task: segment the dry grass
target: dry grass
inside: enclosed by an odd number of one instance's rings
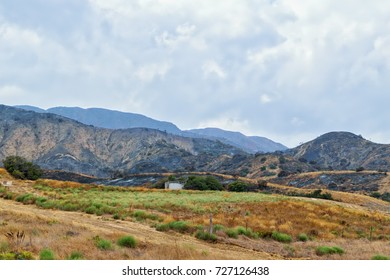
[[[7,242],[4,234],[9,231],[23,231],[27,234],[21,249],[31,251],[36,258],[42,248],[50,248],[55,254],[57,258],[66,259],[75,251],[82,253],[85,259],[221,259],[286,258],[369,259],[376,254],[389,255],[390,225],[390,217],[388,213],[380,211],[373,211],[371,206],[379,200],[363,196],[332,192],[333,197],[344,202],[326,201],[317,199],[284,197],[279,195],[266,195],[258,193],[244,193],[154,190],[143,188],[102,187],[69,182],[46,180],[38,182],[41,186],[34,187],[33,182],[23,182],[14,180],[14,186],[6,191],[13,194],[13,199],[22,194],[33,194],[47,199],[55,205],[73,204],[85,207],[93,205],[101,209],[115,210],[125,221],[114,220],[112,215],[102,211],[99,216],[63,211],[39,209],[31,205],[24,205],[11,201],[0,200],[0,227],[0,242]],[[194,226],[209,225],[209,214],[213,212],[213,222],[228,228],[242,227],[249,228],[263,237],[268,237],[275,231],[290,234],[293,238],[293,243],[285,245],[265,238],[256,240],[241,236],[238,240],[229,238],[223,232],[219,233],[219,243],[213,245],[198,241],[188,233],[180,234],[171,231],[167,233],[157,233],[152,227],[156,224],[155,220],[144,219],[136,221],[133,213],[140,210],[158,216],[165,223],[183,220]],[[114,245],[114,250],[102,251],[94,245],[94,237],[98,236],[111,241],[115,245],[117,238],[130,234],[140,241],[136,249],[124,249]],[[345,250],[345,254],[319,257],[314,253],[317,246],[339,246]],[[312,240],[304,243],[298,241],[298,235],[304,233]],[[11,203],[13,207],[1,206],[6,203]],[[272,185],[284,189],[292,189],[288,187]],[[70,211],[84,211],[82,207]],[[2,173],[0,168],[0,176],[8,176]]]

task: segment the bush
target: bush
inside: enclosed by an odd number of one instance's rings
[[[40,253],[40,260],[54,260],[55,258],[54,253],[49,249],[43,249]]]
[[[291,243],[292,241],[292,237],[290,235],[278,232],[273,232],[271,236],[271,238],[275,240],[276,241],[284,243]]]
[[[317,255],[321,256],[325,255],[338,254],[343,254],[344,252],[344,250],[342,248],[338,247],[333,247],[323,246],[319,246],[321,247],[317,247],[316,252]]]
[[[72,260],[83,260],[83,258],[84,258],[82,253],[78,252],[72,252],[69,258],[67,259]]]
[[[180,232],[186,232],[190,230],[190,227],[186,221],[175,221],[165,224],[159,224],[156,226],[156,230],[159,231],[168,231],[169,229],[174,230]]]
[[[302,242],[305,242],[309,240],[309,238],[306,234],[302,233],[298,235],[298,240]]]
[[[35,180],[39,179],[42,175],[43,173],[41,169],[38,165],[32,163],[21,157],[17,156],[7,156],[3,161],[4,168],[5,168],[10,175],[17,179],[28,180]]]
[[[125,236],[118,239],[117,243],[120,247],[135,248],[137,244],[137,243],[136,239],[132,236]]]
[[[198,239],[207,241],[216,242],[217,240],[217,238],[215,234],[211,234],[211,236],[209,232],[202,231],[204,230],[200,230],[196,232],[195,237]]]
[[[233,238],[237,239],[238,237],[238,233],[236,229],[228,229],[224,232],[231,238]]]
[[[111,250],[113,246],[112,247],[112,242],[108,240],[103,239],[98,236],[97,235],[94,239],[96,247],[102,250]]]
[[[240,181],[236,181],[231,183],[228,185],[228,190],[234,192],[244,192],[248,191],[248,184],[244,182]]]
[[[215,177],[211,176],[189,176],[189,177],[184,187],[185,189],[206,190],[221,190],[223,189],[222,185]]]
[[[372,260],[390,260],[390,257],[385,256],[381,255],[376,255],[372,257]]]

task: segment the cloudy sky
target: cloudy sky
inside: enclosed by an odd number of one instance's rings
[[[161,120],[171,121],[183,129],[212,126],[270,138],[291,147],[330,131],[351,131],[375,142],[390,143],[390,13],[390,1],[378,0],[327,0],[321,1],[305,0],[78,0],[0,0],[0,103],[9,105],[26,104],[45,108],[59,106],[100,107],[143,114]]]

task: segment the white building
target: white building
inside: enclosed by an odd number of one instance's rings
[[[185,185],[179,182],[173,182],[167,181],[169,182],[165,182],[165,189],[174,190],[179,190],[183,189],[184,186]]]

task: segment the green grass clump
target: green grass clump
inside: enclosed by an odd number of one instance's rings
[[[221,231],[225,230],[225,227],[223,225],[218,224],[214,225],[214,229],[213,227],[214,232]]]
[[[310,239],[309,238],[306,234],[302,233],[298,235],[298,240],[302,242],[306,242]]]
[[[390,260],[390,257],[385,256],[381,255],[376,255],[372,257],[372,260]]]
[[[216,242],[217,240],[217,238],[215,234],[210,234],[209,232],[201,230],[200,230],[196,232],[195,237],[198,239],[207,241]]]
[[[326,255],[337,254],[343,254],[344,252],[344,250],[342,248],[338,247],[321,246],[316,248],[316,254],[320,256]]]
[[[271,236],[271,238],[275,240],[276,241],[284,243],[291,243],[292,241],[292,237],[290,235],[278,232],[273,232]]]
[[[83,260],[84,258],[82,253],[80,252],[75,251],[77,252],[72,252],[68,259],[69,260]]]
[[[53,252],[49,249],[43,249],[40,253],[40,260],[55,260],[55,257]]]
[[[138,210],[134,212],[133,215],[136,219],[138,221],[142,221],[147,219],[152,220],[160,220],[160,217],[158,215],[149,213],[145,212],[147,211],[140,210]]]
[[[104,239],[103,239],[98,236],[97,235],[94,239],[96,247],[101,250],[111,250],[113,246],[111,241]]]
[[[164,232],[169,230],[170,229],[168,224],[160,224],[156,225],[156,230],[159,231]]]
[[[238,231],[235,229],[230,228],[226,230],[225,229],[225,233],[231,238],[233,238],[237,239],[239,234],[238,235]]]
[[[118,239],[117,243],[120,247],[135,248],[137,246],[137,242],[136,239],[132,236],[124,236],[119,239]]]
[[[183,233],[186,232],[190,231],[191,227],[189,226],[188,222],[184,221],[175,221],[165,224],[159,224],[156,226],[156,230],[161,231],[168,231],[169,229]]]
[[[19,252],[8,252],[0,253],[0,260],[33,260],[34,258],[31,252],[27,251],[23,251]]]

